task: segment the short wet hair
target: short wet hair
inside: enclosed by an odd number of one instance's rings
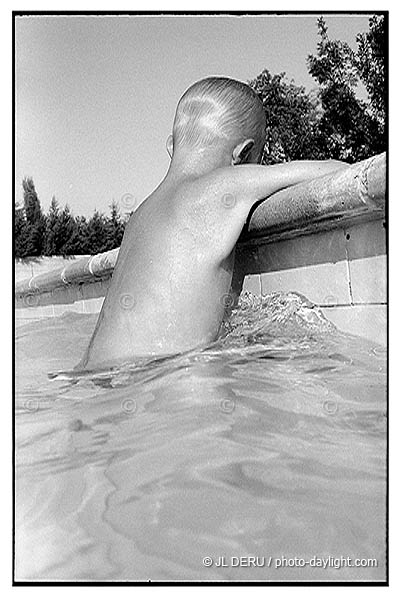
[[[185,146],[196,148],[208,146],[218,143],[225,143],[233,146],[246,138],[254,138],[255,146],[261,150],[265,141],[266,116],[260,99],[251,87],[244,83],[234,79],[219,77],[210,77],[199,81],[188,88],[179,101],[176,111],[173,128],[173,137],[174,147]]]

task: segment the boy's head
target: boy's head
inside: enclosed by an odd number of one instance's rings
[[[262,103],[254,91],[247,85],[239,81],[227,78],[211,77],[197,82],[186,91],[179,101],[176,111],[172,138],[169,142],[169,152],[172,153],[172,145],[175,153],[178,149],[190,152],[206,149],[220,150],[232,154],[232,164],[237,164],[241,162],[258,162],[264,146],[266,121]]]

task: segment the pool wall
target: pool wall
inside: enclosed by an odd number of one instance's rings
[[[383,154],[361,162],[333,176],[328,176],[279,192],[259,205],[251,216],[247,233],[241,237],[237,246],[233,290],[238,295],[242,289],[258,295],[278,291],[297,291],[322,308],[326,316],[342,330],[385,344],[387,312],[386,283],[386,156]],[[68,258],[55,257],[16,262],[16,326],[30,320],[56,316],[67,310],[90,313],[99,311],[108,288],[118,253],[117,249],[100,255]]]

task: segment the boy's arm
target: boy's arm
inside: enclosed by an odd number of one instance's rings
[[[230,180],[237,194],[243,198],[250,208],[256,201],[264,199],[277,192],[285,188],[320,177],[327,174],[340,170],[349,166],[347,163],[335,160],[324,160],[320,161],[296,161],[268,166],[256,165],[239,165],[226,169],[230,171],[227,180]]]
[[[220,256],[227,256],[233,249],[239,237],[252,206],[282,189],[340,170],[349,166],[349,164],[334,160],[324,161],[297,161],[269,166],[253,165],[240,165],[218,169],[214,173],[214,197],[208,199],[209,210],[213,217],[216,230],[214,242],[215,248]],[[220,201],[216,202],[215,195]]]

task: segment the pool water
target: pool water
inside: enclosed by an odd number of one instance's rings
[[[384,580],[386,575],[386,349],[364,339],[339,333],[304,297],[294,294],[272,294],[259,299],[245,293],[225,326],[223,337],[210,347],[174,357],[125,366],[117,371],[67,379],[49,379],[48,373],[72,368],[83,355],[98,316],[72,313],[23,325],[16,330],[15,509],[15,576],[17,580],[131,581],[144,580],[212,581],[261,580]],[[338,565],[341,559],[375,559],[376,563],[361,567]],[[332,557],[326,568],[300,562]],[[202,564],[205,557],[212,559],[212,566]]]

